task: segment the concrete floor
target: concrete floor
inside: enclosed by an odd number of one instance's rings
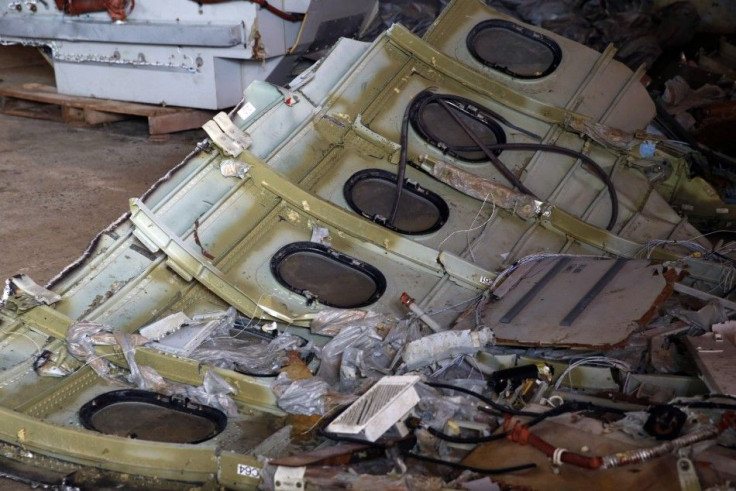
[[[139,196],[194,148],[195,143],[205,138],[202,129],[170,135],[164,142],[149,141],[146,121],[133,119],[94,128],[77,128],[65,124],[0,114],[0,286],[6,277],[19,273],[29,274],[38,284],[44,284],[82,253],[91,239],[102,229],[126,212],[129,198]],[[54,85],[53,70],[34,48],[17,46],[0,46],[0,87],[34,82]]]
[[[205,135],[202,129],[170,135],[163,143],[149,140],[146,120],[135,119],[93,128],[79,128],[60,123],[0,114],[0,289],[6,278],[18,273],[28,273],[38,284],[44,284],[80,255],[98,232],[128,210],[128,198],[141,195],[161,176],[183,159]],[[0,87],[36,83],[54,85],[53,70],[35,48],[16,46],[0,46]],[[0,489],[15,491],[34,489],[27,484],[2,477],[4,471],[11,472],[0,462]],[[21,474],[35,480],[38,476]]]

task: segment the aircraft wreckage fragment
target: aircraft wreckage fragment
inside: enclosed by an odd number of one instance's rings
[[[733,455],[734,417],[731,384],[717,372],[734,368],[710,353],[734,351],[731,324],[736,305],[726,298],[736,283],[732,262],[671,206],[689,185],[687,152],[649,133],[654,108],[636,74],[612,59],[613,51],[598,53],[543,30],[520,24],[475,1],[452,1],[422,40],[397,24],[370,45],[345,39],[286,89],[253,82],[238,107],[204,125],[209,137],[140,199],[131,200],[130,213],[98,235],[83,256],[43,288],[23,276],[8,279],[1,307],[0,435],[5,456],[85,486],[109,478],[148,488],[216,483],[227,488],[340,487],[455,487],[498,474],[505,484],[539,488],[600,479],[673,486],[696,461],[707,461],[726,476]],[[714,199],[707,192],[688,195],[690,209],[705,214]],[[166,425],[144,424],[129,414],[163,415]],[[637,473],[605,474],[622,465],[635,465]],[[692,444],[707,440],[715,445],[691,454]]]

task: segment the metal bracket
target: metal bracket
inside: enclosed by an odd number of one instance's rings
[[[274,478],[275,490],[280,491],[302,491],[306,485],[304,477],[307,467],[293,467],[279,466],[276,471]]]
[[[213,119],[224,132],[228,136],[243,149],[246,149],[250,147],[252,143],[252,138],[247,134],[235,125],[227,114],[223,112],[219,112]]]
[[[156,217],[154,213],[140,199],[132,199],[130,203],[131,215],[130,219],[136,227],[136,238],[145,237],[146,241],[164,252],[168,258],[167,265],[188,281],[195,279],[229,304],[234,306],[244,313],[256,316],[259,309],[272,318],[292,323],[296,321],[291,314],[287,312],[284,306],[277,306],[269,300],[256,292],[245,292],[230,283],[223,273],[217,268],[211,264],[199,253],[195,251]],[[257,302],[252,298],[260,298]]]
[[[379,134],[362,124],[361,114],[358,114],[355,119],[352,125],[352,128],[356,135],[373,146],[382,151],[386,154],[388,160],[394,164],[398,164],[399,154],[402,148],[399,144]]]
[[[206,123],[202,127],[213,142],[218,147],[225,153],[231,156],[236,157],[252,144],[252,139],[232,122],[226,113],[220,112],[211,120]]]
[[[468,285],[474,288],[485,289],[487,285],[482,278],[495,278],[495,274],[457,256],[447,252],[442,252],[408,239],[379,225],[366,221],[357,221],[354,214],[332,203],[316,197],[285,178],[254,155],[245,151],[240,158],[251,166],[250,174],[255,182],[284,201],[300,212],[310,217],[317,223],[338,229],[367,245],[374,244],[389,252],[423,267],[437,275],[448,274],[453,281],[459,284]]]
[[[701,486],[693,463],[688,456],[688,452],[683,448],[679,453],[679,457],[677,463],[677,468],[680,485],[682,491],[701,491]]]

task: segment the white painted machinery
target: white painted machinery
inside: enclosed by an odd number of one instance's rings
[[[58,92],[66,94],[157,104],[215,109],[234,106],[242,98],[243,90],[253,79],[280,83],[289,79],[296,59],[302,54],[328,47],[341,36],[350,37],[359,33],[376,11],[378,1],[312,0],[242,0],[238,1],[208,0],[68,0],[29,0],[10,2],[0,14],[0,43],[17,43],[50,47]]]

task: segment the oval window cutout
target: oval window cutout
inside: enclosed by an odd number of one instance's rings
[[[392,224],[386,223],[394,202],[396,191],[397,175],[390,172],[378,169],[368,169],[355,173],[345,184],[343,190],[345,199],[350,207],[356,212],[367,218],[388,228],[404,234],[424,234],[436,231],[444,225],[449,215],[449,208],[445,201],[438,195],[425,189],[411,181],[405,181],[401,195],[398,211]]]
[[[199,443],[213,438],[225,429],[228,417],[221,411],[212,407],[193,403],[184,399],[136,389],[124,389],[101,394],[82,406],[79,414],[81,422],[85,428],[105,434],[150,441],[173,443]]]
[[[366,306],[378,300],[384,292],[386,287],[385,277],[377,268],[322,244],[311,242],[295,242],[282,247],[271,259],[271,270],[278,282],[289,290],[305,297],[308,303],[318,301],[324,305],[339,308],[357,308]]]
[[[466,39],[467,48],[477,60],[493,69],[507,74],[517,78],[528,79],[535,79],[545,77],[554,71],[561,61],[562,53],[558,44],[551,39],[537,32],[512,22],[498,19],[493,19],[479,23],[473,28]]]
[[[484,145],[489,146],[505,143],[507,139],[502,128],[495,120],[489,111],[464,98],[447,95],[435,94],[431,92],[423,92],[418,95],[412,103],[409,116],[413,128],[424,140],[450,155],[469,162],[485,162],[489,158],[462,126],[457,123],[449,111],[459,118],[478,138]],[[497,156],[501,151],[493,151]]]

